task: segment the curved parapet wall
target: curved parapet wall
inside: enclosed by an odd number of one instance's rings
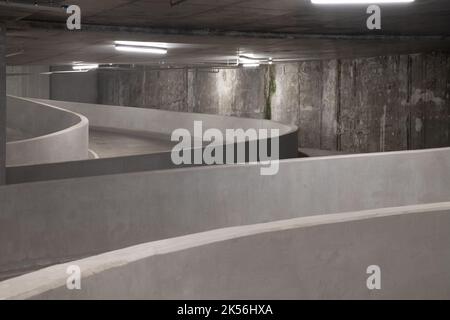
[[[244,130],[253,129],[277,129],[279,133],[279,160],[298,157],[298,128],[268,120],[239,118],[235,117],[190,113],[175,112],[151,109],[102,105],[59,101],[35,99],[29,99],[34,102],[68,110],[83,115],[88,118],[90,127],[110,131],[115,131],[153,136],[169,141],[173,131],[180,128],[185,129],[191,132],[192,137],[199,138],[194,129],[194,121],[202,121],[203,131],[212,128],[219,130],[224,136],[227,129],[240,129]],[[111,174],[183,167],[192,165],[173,165],[171,158],[171,152],[170,147],[168,151],[122,157],[115,157],[91,160],[33,166],[24,166],[7,169],[7,183],[11,184],[25,182],[82,177]],[[247,143],[244,148],[248,150]]]
[[[450,299],[450,252],[447,247],[450,242],[450,202],[442,203],[382,209],[302,218],[217,230],[143,244],[62,265],[55,266],[0,283],[0,299],[207,299]],[[382,290],[370,291],[367,287],[367,268],[375,264],[382,270]],[[68,266],[80,267],[81,276],[81,290],[68,290],[66,286]]]
[[[201,121],[202,125],[202,131],[210,129],[216,129],[220,131],[225,138],[226,130],[232,130],[241,129],[245,131],[249,129],[258,130],[262,129],[267,130],[274,129],[278,131],[279,145],[279,159],[294,158],[298,156],[298,128],[294,125],[287,125],[270,120],[245,118],[195,113],[177,112],[155,109],[81,103],[49,100],[36,100],[46,103],[78,113],[86,116],[89,120],[91,128],[96,128],[117,131],[133,132],[157,136],[165,138],[169,141],[173,132],[177,129],[186,129],[194,139],[203,140],[202,132],[200,134],[194,129],[194,121]],[[216,141],[221,144],[226,141]],[[253,141],[250,137],[249,141]]]
[[[134,173],[20,184],[0,187],[0,243],[9,245],[0,245],[0,275],[13,275],[31,269],[142,243],[214,229],[315,215],[418,204],[450,201],[450,148],[441,149],[290,160],[281,161],[278,175],[261,177],[259,164],[196,168]],[[26,194],[28,201],[21,201]]]
[[[8,166],[16,166],[79,160],[88,159],[89,125],[87,118],[81,115],[49,105],[35,101],[31,99],[7,96],[7,126],[15,131],[20,132],[21,138],[11,139],[7,142],[6,149],[6,162]]]
[[[211,128],[218,129],[224,133],[226,129],[278,129],[280,137],[293,133],[297,134],[297,127],[283,124],[269,120],[244,118],[206,114],[179,112],[145,108],[126,107],[118,106],[93,104],[48,100],[35,99],[35,101],[39,101],[84,115],[89,119],[90,126],[96,128],[102,128],[154,134],[170,138],[173,131],[179,128],[192,129],[194,121],[202,121],[205,130]],[[191,132],[194,137],[201,139],[202,137],[195,136],[195,132]],[[298,156],[295,151],[294,156]]]

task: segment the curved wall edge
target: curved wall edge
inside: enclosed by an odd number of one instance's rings
[[[19,166],[80,160],[88,159],[89,120],[83,116],[70,111],[36,102],[31,99],[12,96],[8,96],[7,100],[8,112],[8,125],[16,129],[23,131],[28,138],[14,141],[7,142],[6,149],[6,162],[7,166]]]
[[[280,170],[275,176],[260,176],[260,164],[237,165],[140,172],[0,186],[0,242],[10,244],[0,247],[0,272],[13,272],[61,262],[146,242],[214,229],[315,215],[428,203],[450,201],[450,148],[440,149],[320,158],[287,160],[280,161]]]
[[[450,298],[450,285],[442,279],[450,277],[450,253],[446,247],[450,240],[450,202],[390,208],[296,219],[222,229],[175,238],[147,243],[51,267],[0,283],[0,299],[273,299],[437,299]],[[367,273],[365,268],[376,263],[383,271],[383,289],[375,294],[366,288]],[[77,265],[82,273],[81,290],[66,290],[67,275],[66,270],[71,265]],[[408,290],[417,285],[423,290]],[[412,285],[411,276],[416,280]]]
[[[217,127],[223,132],[227,129],[280,129],[279,144],[279,159],[294,158],[298,156],[298,128],[267,120],[241,118],[203,114],[177,112],[151,109],[101,105],[37,99],[26,99],[35,103],[71,111],[77,114],[82,114],[89,119],[89,125],[94,128],[102,128],[160,135],[169,138],[172,131],[178,128],[185,128],[193,131],[193,121],[202,119],[205,129]],[[171,160],[171,151],[146,154],[96,159],[92,160],[63,162],[46,164],[11,166],[7,167],[6,178],[8,184],[13,184],[38,181],[93,176],[122,173],[177,168],[191,166],[187,165],[175,166]]]

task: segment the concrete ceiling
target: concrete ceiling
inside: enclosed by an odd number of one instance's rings
[[[65,31],[65,20],[67,16],[62,9],[48,10],[39,10],[40,6],[33,8],[0,6],[0,19],[7,20],[7,43],[9,56],[7,62],[11,64],[64,64],[80,61],[104,63],[187,64],[225,63],[235,59],[237,52],[254,53],[262,57],[272,57],[276,59],[319,59],[341,57],[370,56],[385,54],[408,53],[436,50],[450,50],[450,0],[417,0],[413,4],[382,5],[382,31],[369,31],[366,27],[366,5],[338,6],[322,6],[312,5],[309,0],[186,0],[175,6],[170,6],[170,0],[73,0],[69,4],[78,4],[82,11],[82,31]],[[168,43],[169,53],[165,58],[139,54],[118,54],[113,47],[113,40],[138,40]],[[67,1],[36,1],[42,5],[59,7]],[[34,3],[34,1],[19,1],[23,3]]]

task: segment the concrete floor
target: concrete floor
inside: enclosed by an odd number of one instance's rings
[[[100,130],[93,130],[91,129],[89,133],[89,149],[99,156],[99,158],[103,158],[133,155],[154,153],[159,152],[170,151],[176,143],[170,141],[162,138],[146,135],[142,135],[126,132],[115,132]]]

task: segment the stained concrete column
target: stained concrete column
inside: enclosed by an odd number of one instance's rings
[[[6,29],[4,25],[0,23],[0,185],[5,184],[5,172],[6,150]]]

